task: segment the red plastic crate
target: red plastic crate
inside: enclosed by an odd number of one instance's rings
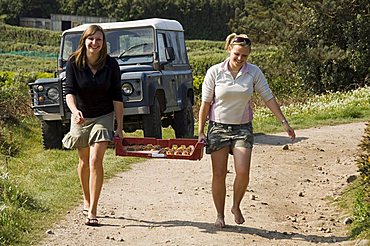
[[[144,138],[139,138],[129,137],[123,138],[121,142],[120,139],[116,137],[114,140],[115,146],[115,152],[117,156],[131,156],[149,158],[157,158],[178,159],[201,160],[203,156],[203,151],[204,145],[202,142],[198,142],[197,139],[188,139],[184,138],[174,139],[166,139]],[[158,154],[158,152],[152,151],[129,151],[125,150],[124,146],[133,145],[142,145],[140,144],[146,145],[148,144],[159,145],[163,148],[167,147],[171,147],[176,144],[177,146],[186,145],[186,146],[193,145],[195,150],[189,155],[174,155]]]

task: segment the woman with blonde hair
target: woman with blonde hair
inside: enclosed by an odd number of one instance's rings
[[[66,70],[66,81],[65,92],[66,102],[71,112],[71,126],[70,131],[63,139],[63,145],[67,148],[77,148],[79,157],[78,172],[82,188],[84,204],[83,212],[87,217],[85,224],[91,226],[98,226],[97,211],[97,206],[103,183],[103,159],[109,143],[113,140],[114,132],[114,117],[116,118],[117,126],[115,133],[116,136],[123,137],[123,101],[121,89],[121,75],[119,66],[116,60],[107,54],[107,45],[104,30],[98,25],[90,25],[81,36],[78,48],[70,57],[67,63]]]
[[[230,56],[224,61],[209,68],[206,74],[202,87],[202,101],[199,113],[199,118],[198,141],[206,140],[206,153],[211,154],[212,170],[212,193],[214,202],[217,212],[217,217],[214,225],[219,228],[225,227],[225,217],[224,213],[226,192],[226,186],[225,182],[226,178],[229,153],[233,155],[235,171],[236,175],[234,180],[233,189],[233,203],[231,209],[234,219],[237,224],[243,224],[245,220],[240,208],[240,204],[243,198],[249,182],[250,167],[252,150],[254,141],[252,121],[253,117],[253,113],[251,105],[251,101],[254,91],[260,95],[266,105],[280,122],[293,143],[295,137],[295,133],[284,116],[259,66],[246,62],[251,50],[252,41],[244,34],[238,34],[232,33],[226,38],[225,47]],[[208,119],[208,126],[207,137],[204,132],[205,124]]]

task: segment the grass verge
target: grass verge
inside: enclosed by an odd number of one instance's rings
[[[353,239],[360,240],[365,239],[370,240],[370,205],[369,200],[370,194],[369,187],[366,187],[363,182],[361,178],[356,180],[348,186],[340,197],[335,202],[336,205],[345,211],[345,216],[348,218],[344,221],[347,221],[348,225],[350,237]]]
[[[17,156],[2,155],[0,163],[1,168],[0,185],[1,194],[0,197],[0,245],[29,245],[40,240],[43,236],[46,229],[50,227],[53,223],[65,215],[68,210],[81,203],[82,194],[77,174],[77,165],[78,159],[75,151],[45,150],[42,148],[41,141],[40,123],[36,118],[32,117],[10,124],[6,124],[7,132],[12,132],[13,146],[19,150]],[[131,163],[138,162],[139,158],[117,158],[114,153],[113,149],[109,149],[105,157],[105,178],[107,179],[118,173],[129,169]]]

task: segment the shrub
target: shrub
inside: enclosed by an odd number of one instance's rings
[[[369,123],[367,127],[366,127],[364,135],[359,146],[361,150],[361,153],[357,161],[359,169],[362,179],[367,186],[370,187],[370,125]]]
[[[52,74],[44,73],[24,73],[21,71],[16,73],[10,72],[0,72],[0,114],[3,117],[10,114],[11,116],[16,117],[22,115],[32,115],[32,112],[30,108],[30,98],[28,92],[28,83],[33,81],[41,77],[52,77]]]
[[[361,141],[359,145],[360,149],[360,154],[358,155],[357,162],[360,174],[360,187],[356,191],[356,196],[353,210],[354,224],[352,228],[352,234],[356,236],[362,234],[366,235],[366,234],[370,235],[370,172],[370,125],[369,123],[365,129],[364,134]]]

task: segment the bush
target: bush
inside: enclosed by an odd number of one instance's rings
[[[20,75],[14,75],[12,78],[8,73],[4,73],[0,78],[0,108],[7,112],[11,112],[12,115],[19,115],[30,114],[29,103],[28,87],[27,82],[30,82],[24,78]]]
[[[357,162],[358,162],[359,169],[362,179],[367,186],[370,187],[370,124],[368,124],[367,129],[366,127],[365,132],[360,144],[361,154],[360,154]]]
[[[370,233],[370,191],[369,187],[364,187],[364,189],[358,189],[357,192],[353,211],[354,221],[352,229],[352,234],[355,236],[364,235],[368,237],[369,237]]]
[[[0,72],[0,115],[3,117],[7,117],[7,115],[14,117],[25,115],[33,115],[29,105],[30,105],[30,97],[28,91],[28,83],[33,81],[41,77],[49,77],[52,75],[45,73],[23,73],[22,71],[17,73],[7,72]]]
[[[356,191],[356,196],[353,209],[353,213],[354,221],[352,229],[352,234],[356,236],[363,234],[364,235],[370,236],[370,125],[369,123],[365,129],[363,137],[359,145],[360,149],[360,153],[357,159],[357,162],[360,174],[360,178],[359,182],[360,186]]]
[[[8,157],[12,157],[19,153],[20,147],[19,149],[19,144],[17,144],[11,132],[7,130],[5,126],[7,122],[9,122],[11,116],[8,116],[8,117],[4,119],[0,118],[0,159],[4,160],[6,165],[7,159]],[[2,163],[0,160],[0,167]],[[1,116],[4,117],[4,116],[5,115]]]

